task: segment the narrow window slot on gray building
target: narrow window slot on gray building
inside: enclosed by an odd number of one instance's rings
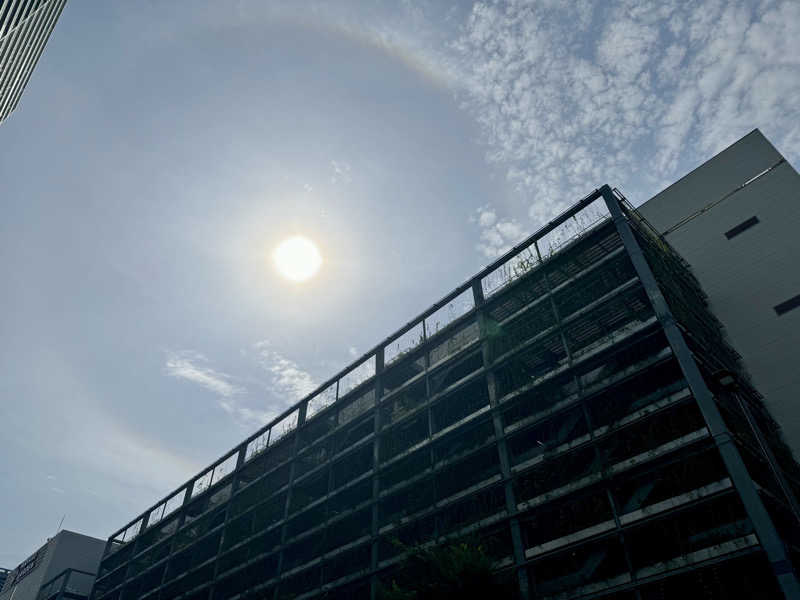
[[[727,239],[731,239],[736,236],[742,233],[760,222],[755,215],[736,226],[724,233]]]
[[[782,315],[796,308],[800,307],[800,294],[799,294],[775,306],[774,309],[778,316]]]

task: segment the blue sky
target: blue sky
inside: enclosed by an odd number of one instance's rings
[[[68,528],[104,538],[566,206],[607,181],[638,204],[757,126],[795,166],[800,158],[800,3],[788,1],[459,2],[202,2],[198,0],[131,2],[70,0],[15,113],[0,127],[0,274],[4,290],[0,297],[0,566],[14,567],[55,531],[63,514]],[[279,240],[300,233],[318,242],[325,261],[317,278],[298,286],[278,277],[268,256]]]

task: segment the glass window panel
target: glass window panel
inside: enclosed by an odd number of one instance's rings
[[[206,490],[210,487],[213,474],[213,469],[210,469],[196,479],[192,488],[192,496],[196,496],[200,494]]]
[[[262,452],[268,445],[270,430],[266,430],[248,443],[247,447],[245,460],[248,461],[254,456]]]
[[[285,417],[271,428],[272,434],[270,437],[268,444],[271,446],[295,429],[298,421],[298,411],[295,410]]]
[[[238,456],[238,452],[236,452],[220,463],[215,466],[213,472],[212,485],[216,483],[234,471],[236,466]]]
[[[137,522],[127,528],[124,533],[122,541],[127,542],[131,540],[137,536],[141,528],[142,521],[140,518]]]
[[[307,419],[334,403],[336,399],[336,388],[337,384],[333,383],[325,389],[320,392],[308,401],[307,408]]]
[[[607,217],[608,213],[604,200],[601,198],[596,200],[557,227],[540,238],[537,242],[542,258],[546,259],[554,255],[560,249],[579,237],[586,231]]]
[[[342,398],[349,392],[375,375],[375,356],[373,355],[340,378],[338,390],[338,397]]]
[[[390,364],[412,350],[424,341],[423,321],[420,321],[405,333],[396,338],[384,347],[384,360],[386,365]]]
[[[186,491],[184,488],[169,498],[165,503],[165,509],[163,515],[165,517],[173,512],[182,505],[185,497]]]
[[[513,256],[500,266],[486,276],[481,280],[481,284],[484,295],[487,298],[518,278],[535,268],[538,264],[538,260],[531,248],[526,248],[519,253]]]
[[[148,527],[157,524],[163,518],[165,505],[162,503],[151,511],[148,520]]]
[[[448,325],[474,308],[474,299],[472,289],[468,288],[425,319],[425,326],[426,336],[429,338]]]

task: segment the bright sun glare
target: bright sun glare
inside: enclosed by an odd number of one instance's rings
[[[284,277],[293,281],[300,282],[310,279],[318,270],[322,262],[322,257],[316,245],[310,240],[302,236],[293,236],[281,242],[273,252],[273,259],[278,270]]]

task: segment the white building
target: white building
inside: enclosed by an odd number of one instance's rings
[[[639,210],[689,263],[709,298],[712,310],[725,326],[733,346],[741,355],[756,388],[764,395],[767,407],[783,429],[784,437],[796,456],[800,459],[800,175],[757,129],[744,137],[640,206]]]

